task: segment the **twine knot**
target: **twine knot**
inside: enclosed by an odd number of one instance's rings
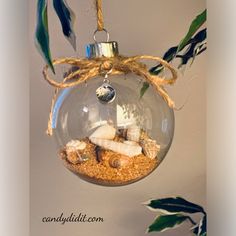
[[[110,61],[105,61],[101,63],[100,68],[100,74],[104,76],[106,76],[112,72],[113,66],[112,62]]]

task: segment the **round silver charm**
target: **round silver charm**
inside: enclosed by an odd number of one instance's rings
[[[98,99],[101,103],[105,103],[104,104],[113,102],[116,96],[116,92],[114,88],[108,83],[106,83],[102,84],[98,89],[97,87],[96,94],[96,95]]]

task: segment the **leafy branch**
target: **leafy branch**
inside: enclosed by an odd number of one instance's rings
[[[180,68],[185,65],[192,59],[191,65],[193,63],[197,55],[199,55],[204,52],[207,48],[206,45],[207,29],[206,28],[202,29],[204,30],[198,31],[201,27],[206,21],[207,15],[207,11],[205,10],[195,18],[192,22],[187,33],[183,39],[181,40],[179,44],[167,50],[162,58],[168,62],[170,62],[177,58],[181,59],[180,60],[180,65],[179,63],[178,68]],[[150,69],[149,72],[154,75],[156,75],[160,74],[163,70],[164,69],[162,65],[158,64]],[[140,91],[140,98],[144,95],[149,86],[145,81]]]
[[[174,197],[170,198],[158,199],[149,201],[146,205],[149,209],[153,211],[157,211],[160,213],[152,224],[148,228],[147,232],[163,232],[169,229],[178,227],[183,223],[188,221],[191,225],[190,231],[195,235],[200,236],[207,236],[207,215],[205,211],[202,207],[198,205],[188,201],[180,197]],[[192,218],[192,214],[196,213],[201,213],[202,217],[199,222],[195,222]]]
[[[51,56],[50,43],[48,21],[48,1],[46,0],[38,0],[37,7],[37,23],[35,35],[36,41],[36,45],[39,51],[53,72],[55,73],[55,71],[53,65]],[[53,3],[54,9],[60,21],[62,28],[63,33],[64,35],[68,40],[74,49],[75,51],[76,49],[76,37],[73,30],[73,27],[75,16],[72,10],[70,9],[65,0],[53,0]]]

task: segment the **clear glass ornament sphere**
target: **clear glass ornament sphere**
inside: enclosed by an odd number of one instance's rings
[[[87,82],[72,88],[68,88],[61,91],[55,104],[53,112],[53,120],[52,124],[54,132],[60,151],[60,156],[66,167],[81,178],[90,182],[102,185],[115,186],[124,185],[138,181],[149,174],[159,165],[166,155],[170,147],[173,138],[174,130],[174,112],[152,86],[147,89],[142,98],[140,98],[140,91],[144,82],[140,77],[133,75],[109,76],[109,85],[112,89],[112,100],[108,102],[101,101],[98,96],[98,92],[104,84],[102,77],[91,79]],[[105,84],[107,89],[107,81]]]

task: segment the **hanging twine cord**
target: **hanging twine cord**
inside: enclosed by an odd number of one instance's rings
[[[51,108],[49,116],[47,133],[50,137],[53,133],[52,125],[53,111],[59,90],[61,89],[73,87],[86,82],[95,77],[100,76],[109,71],[109,75],[116,75],[132,73],[137,75],[145,79],[158,92],[171,108],[176,107],[173,101],[163,87],[166,85],[170,85],[174,84],[177,78],[177,72],[169,63],[162,59],[158,57],[145,55],[140,56],[128,57],[120,56],[109,58],[102,57],[102,58],[87,59],[73,58],[64,58],[58,59],[53,61],[53,65],[67,64],[79,68],[76,70],[68,73],[65,77],[62,82],[58,82],[50,77],[48,73],[48,65],[43,70],[43,74],[46,81],[55,88],[54,95],[51,104]],[[169,69],[172,75],[172,77],[168,79],[150,74],[147,67],[144,63],[140,62],[142,60],[151,60],[159,63],[163,65],[163,67]]]
[[[102,9],[102,0],[95,0],[96,7],[97,17],[97,30],[99,31],[103,31],[104,29],[104,21]]]

